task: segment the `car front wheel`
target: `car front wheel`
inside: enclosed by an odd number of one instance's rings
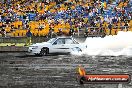
[[[40,55],[45,56],[48,54],[48,49],[46,48],[42,48],[40,52]]]

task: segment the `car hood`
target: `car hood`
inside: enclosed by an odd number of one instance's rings
[[[32,46],[36,46],[47,45],[51,43],[43,42],[41,43],[37,43],[30,45]]]

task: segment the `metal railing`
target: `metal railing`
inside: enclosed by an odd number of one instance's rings
[[[26,39],[26,37],[0,37],[0,43],[17,43],[17,42],[21,43],[25,43]]]
[[[27,37],[0,37],[0,43],[25,43],[26,45],[27,41]],[[32,37],[31,39],[33,44],[34,43],[43,42],[48,40],[48,38],[44,37]]]

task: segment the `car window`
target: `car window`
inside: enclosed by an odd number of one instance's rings
[[[53,44],[55,45],[58,44],[56,45],[60,44],[64,44],[64,39],[62,38],[63,39],[57,39]]]
[[[65,39],[65,44],[75,44],[73,40],[71,39]]]
[[[74,44],[80,44],[74,39],[73,38]]]
[[[48,41],[46,42],[50,43],[53,43],[56,39],[57,38],[53,38]]]

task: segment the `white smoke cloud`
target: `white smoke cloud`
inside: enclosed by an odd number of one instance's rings
[[[106,55],[104,56],[109,55],[116,56],[123,55],[132,56],[132,32],[128,31],[130,32],[124,32],[120,31],[119,33],[118,31],[118,35],[111,36],[107,36],[103,38],[98,37],[92,38],[87,38],[85,42],[83,43],[87,45],[87,49],[83,51],[83,54],[90,55]]]

